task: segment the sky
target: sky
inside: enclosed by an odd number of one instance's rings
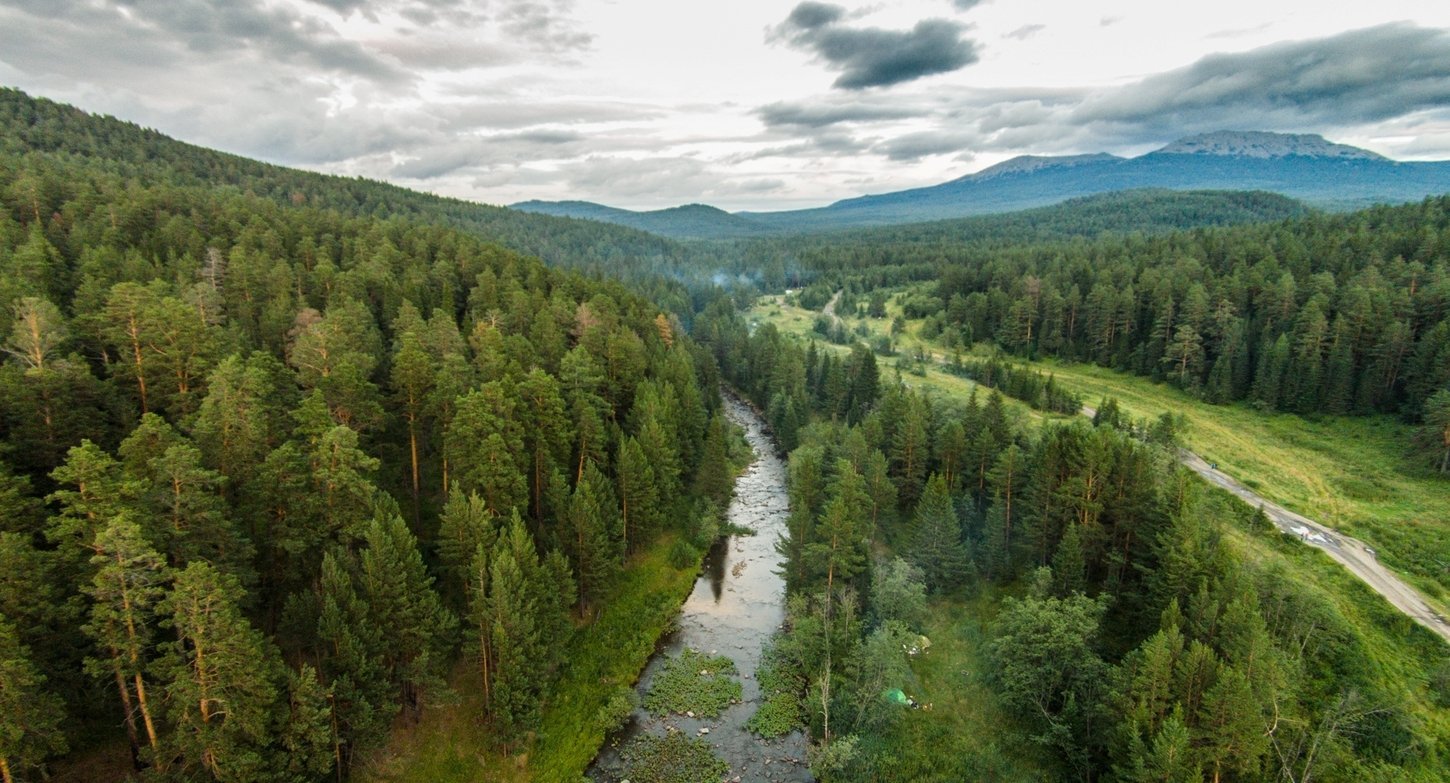
[[[0,0],[0,84],[151,127],[184,141],[309,170],[367,177],[484,203],[578,199],[643,210],[699,201],[731,210],[791,209],[951,180],[1021,154],[1144,153],[1187,135],[1220,129],[1315,133],[1401,160],[1450,159],[1450,3],[1421,0],[1226,0],[1189,4],[1144,0],[896,0],[885,2],[649,0]]]

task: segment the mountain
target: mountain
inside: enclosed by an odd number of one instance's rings
[[[1097,194],[1146,189],[1167,190],[1261,191],[1279,194],[1316,207],[1339,210],[1384,203],[1401,203],[1450,192],[1450,162],[1398,162],[1359,148],[1331,142],[1316,134],[1222,131],[1182,138],[1148,154],[1129,159],[1105,153],[1065,156],[1021,156],[939,185],[846,199],[821,208],[785,211],[725,213],[698,205],[680,209],[711,210],[711,220],[693,220],[685,231],[679,218],[666,218],[676,211],[630,212],[583,202],[528,202],[521,209],[613,222],[675,238],[730,238],[763,234],[807,233],[934,221],[1025,210]]]
[[[1259,132],[1216,132],[1178,140],[1160,149],[1132,159],[1106,155],[1015,158],[988,169],[939,185],[845,200],[817,209],[740,215],[779,230],[824,230],[852,226],[886,225],[1026,209],[1090,194],[1145,188],[1184,190],[1259,190],[1277,193],[1324,208],[1345,209],[1378,203],[1411,201],[1450,191],[1450,162],[1397,162],[1368,151],[1327,141],[1318,135],[1294,135]]]
[[[570,201],[550,202],[534,200],[511,205],[512,209],[532,213],[596,221],[620,225],[675,239],[712,239],[743,238],[775,232],[771,229],[742,216],[738,216],[705,204],[693,204],[653,211],[632,211],[584,201]]]

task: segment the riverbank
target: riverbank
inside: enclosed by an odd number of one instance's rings
[[[703,738],[730,767],[729,777],[755,781],[808,781],[812,779],[805,766],[806,740],[800,732],[769,742],[750,733],[745,724],[762,700],[756,676],[764,644],[784,621],[784,584],[777,571],[783,558],[774,545],[785,530],[789,509],[785,465],[760,414],[745,402],[726,395],[725,410],[732,422],[742,429],[756,457],[737,480],[726,518],[733,529],[750,529],[754,534],[731,535],[718,541],[707,556],[704,569],[679,614],[678,629],[663,640],[659,652],[646,667],[637,687],[642,699],[668,661],[688,649],[729,657],[734,665],[742,687],[741,699],[714,718],[674,715],[656,716],[639,709],[625,728],[613,736],[592,770],[596,780],[613,781],[618,749],[640,734],[664,735],[672,730]]]
[[[479,716],[484,715],[479,673],[469,660],[460,661],[449,681],[458,701],[429,706],[417,725],[397,725],[387,745],[359,764],[353,778],[364,783],[441,783],[485,780],[494,783],[577,780],[603,742],[606,734],[599,717],[600,709],[619,688],[633,682],[677,614],[682,598],[696,580],[697,569],[672,567],[669,555],[677,537],[669,534],[635,558],[623,574],[616,596],[592,625],[571,639],[565,658],[569,663],[542,709],[541,727],[533,743],[511,755],[497,750],[493,737]]]

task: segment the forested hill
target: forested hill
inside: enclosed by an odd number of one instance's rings
[[[33,166],[45,167],[44,161],[83,158],[119,177],[145,184],[197,185],[213,188],[232,188],[283,204],[338,210],[348,215],[410,218],[434,221],[460,228],[516,251],[544,259],[548,263],[611,277],[641,280],[655,277],[689,281],[692,269],[707,265],[688,263],[690,251],[662,237],[617,225],[553,217],[422,193],[371,180],[324,175],[269,164],[184,143],[138,125],[28,95],[15,89],[0,88],[0,150],[9,155],[37,155]],[[36,208],[54,207],[52,193],[36,192]]]
[[[536,728],[571,638],[589,636],[591,618],[611,606],[630,555],[671,540],[682,564],[699,563],[695,541],[713,538],[704,509],[724,500],[693,478],[728,476],[714,365],[655,304],[620,286],[549,267],[423,214],[441,201],[374,184],[305,175],[192,148],[114,121],[100,120],[9,92],[0,164],[0,699],[0,765],[8,778],[28,780],[67,750],[123,745],[149,780],[336,781],[359,754],[378,745],[397,715],[417,716],[461,653],[481,675],[488,737],[517,749]]]
[[[945,247],[986,243],[1011,245],[1113,234],[1161,234],[1177,230],[1256,223],[1274,223],[1313,212],[1306,204],[1281,195],[1259,191],[1183,191],[1144,189],[1086,196],[1045,207],[992,215],[758,240],[742,245],[747,248],[764,248],[800,253],[812,247],[917,245]]]
[[[1374,208],[1351,214],[1313,215],[1277,223],[1189,231],[1153,236],[1112,236],[1015,244],[968,240],[930,244],[883,242],[872,245],[819,243],[798,254],[799,263],[825,278],[808,291],[816,301],[843,285],[853,291],[924,280],[936,282],[932,293],[908,297],[904,303],[909,318],[928,318],[927,335],[962,347],[987,339],[1014,353],[1084,360],[1166,380],[1214,401],[1248,399],[1266,408],[1307,413],[1395,412],[1418,420],[1425,402],[1450,384],[1450,196],[1410,205]]]

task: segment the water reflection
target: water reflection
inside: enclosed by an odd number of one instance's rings
[[[671,715],[661,719],[639,710],[627,726],[610,738],[588,772],[595,781],[615,781],[610,772],[618,763],[617,749],[639,733],[663,734],[670,729],[692,736],[703,736],[730,765],[730,780],[799,783],[812,780],[804,762],[806,751],[804,736],[799,732],[770,742],[753,736],[744,726],[759,704],[761,694],[755,676],[763,645],[784,621],[783,582],[777,571],[782,559],[774,544],[785,529],[789,512],[785,465],[758,414],[743,402],[727,397],[725,411],[731,420],[743,428],[757,458],[738,480],[726,517],[732,525],[753,530],[755,534],[721,537],[710,547],[693,590],[681,610],[676,631],[664,639],[643,672],[636,689],[643,695],[667,658],[679,654],[685,647],[731,657],[741,675],[742,703],[730,706],[718,719],[706,720]]]

